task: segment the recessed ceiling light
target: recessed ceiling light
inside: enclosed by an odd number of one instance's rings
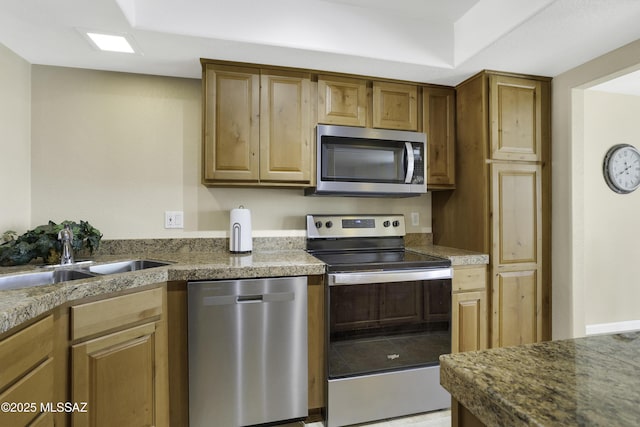
[[[84,35],[87,40],[98,50],[113,52],[132,53],[140,53],[130,35],[125,34],[109,33],[89,30],[79,29],[80,33]]]

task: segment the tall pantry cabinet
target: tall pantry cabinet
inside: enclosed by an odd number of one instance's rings
[[[536,342],[550,338],[550,140],[550,79],[546,78],[485,71],[458,85],[456,89],[457,136],[456,147],[456,191],[432,192],[434,244],[463,248],[489,254],[490,347],[497,347]]]

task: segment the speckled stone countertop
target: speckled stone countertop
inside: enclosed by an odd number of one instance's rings
[[[201,252],[157,253],[147,252],[142,256],[137,252],[135,256],[117,255],[100,255],[93,258],[95,264],[130,259],[152,259],[172,262],[169,266],[131,272],[121,273],[47,285],[10,290],[0,290],[0,334],[61,305],[85,298],[168,281],[294,276],[303,275],[320,275],[325,273],[325,264],[301,250],[272,251],[256,252],[249,255],[236,255],[221,251],[217,252]],[[0,268],[0,275],[29,270],[43,271],[38,266],[31,266]]]
[[[630,333],[606,335],[463,353],[441,356],[441,384],[463,405],[487,426],[603,426],[638,426],[640,421],[640,331]]]
[[[422,245],[418,246],[408,246],[407,249],[417,252],[438,257],[451,259],[452,266],[473,265],[483,265],[489,263],[489,256],[486,254],[482,254],[465,250],[435,245]]]
[[[170,266],[40,286],[11,290],[0,290],[0,333],[5,332],[58,306],[85,298],[168,281],[176,281],[310,275],[320,275],[325,273],[325,264],[304,251],[305,243],[304,237],[254,238],[254,252],[249,255],[235,255],[228,252],[228,239],[177,239],[107,240],[101,243],[100,250],[90,259],[95,263],[111,262],[132,259],[151,259],[171,262]],[[485,264],[489,261],[487,256],[461,250],[432,245],[429,238],[418,237],[406,241],[408,249],[427,254],[451,259],[453,265]],[[0,267],[0,275],[29,271],[42,271],[41,267],[31,264],[17,267]]]

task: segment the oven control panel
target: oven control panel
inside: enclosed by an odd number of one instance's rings
[[[382,215],[377,214],[375,215],[307,215],[306,219],[307,239],[320,238],[372,237],[394,236],[393,237],[405,236],[405,221],[403,215],[394,214]]]

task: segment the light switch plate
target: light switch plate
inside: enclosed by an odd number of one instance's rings
[[[412,226],[419,226],[419,213],[417,212],[412,212],[411,215],[411,222]]]
[[[165,211],[165,229],[180,229],[184,228],[184,219],[183,221],[184,216],[183,211]]]

